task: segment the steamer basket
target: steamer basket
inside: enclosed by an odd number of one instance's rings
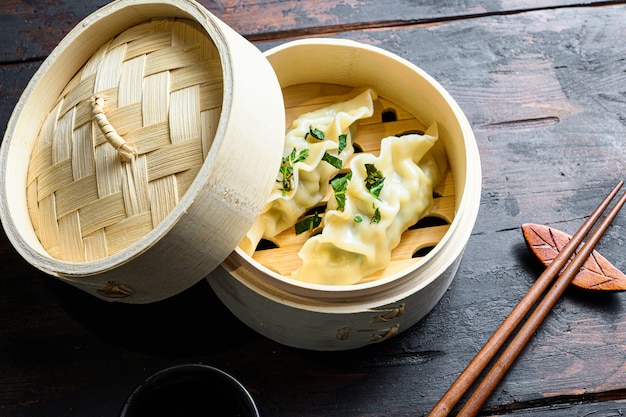
[[[0,152],[1,214],[4,229],[17,250],[32,265],[98,297],[130,303],[143,303],[167,298],[198,282],[227,257],[259,213],[273,184],[282,154],[284,106],[276,76],[261,52],[195,2],[186,0],[117,0],[91,15],[68,34],[41,66],[25,90],[9,122]]]
[[[264,54],[200,6],[191,0],[117,0],[91,15],[67,35],[35,74],[12,113],[0,151],[0,214],[5,232],[20,254],[34,266],[101,299],[130,303],[144,303],[164,299],[184,290],[206,276],[218,296],[244,323],[277,342],[305,349],[345,350],[383,341],[411,327],[435,306],[453,279],[477,215],[480,198],[481,174],[479,155],[470,125],[456,103],[438,83],[412,64],[378,48],[343,40],[321,39],[287,43]],[[378,93],[374,117],[360,121],[355,143],[366,152],[378,152],[382,137],[417,130],[437,122],[450,167],[437,190],[432,216],[444,221],[405,232],[388,269],[353,286],[329,286],[300,283],[288,277],[300,242],[287,234],[279,238],[280,247],[248,256],[236,246],[252,225],[269,196],[281,161],[286,123],[304,111],[319,108],[356,87],[373,87]],[[155,93],[152,76],[167,80],[168,94]],[[383,122],[385,114],[394,114],[395,122]]]
[[[362,122],[353,141],[365,151],[377,153],[380,139],[407,131],[422,130],[435,121],[439,127],[440,140],[444,143],[450,168],[443,182],[435,191],[435,205],[432,216],[445,220],[445,225],[437,224],[406,232],[399,246],[392,253],[392,264],[376,277],[351,286],[334,286],[310,284],[292,280],[288,275],[295,267],[290,264],[302,243],[285,234],[277,236],[278,248],[256,251],[251,257],[238,247],[208,278],[212,288],[229,309],[250,327],[271,339],[294,347],[317,350],[340,350],[351,349],[386,340],[405,330],[425,316],[441,298],[453,279],[477,216],[480,201],[481,171],[478,151],[470,125],[457,104],[438,83],[416,66],[381,49],[349,41],[332,39],[316,39],[291,42],[267,51],[266,56],[276,72],[283,90],[288,124],[302,112],[321,107],[352,88],[372,87],[380,97],[375,106],[375,116]],[[397,121],[384,122],[383,113],[392,113]],[[422,255],[420,250],[433,245],[429,253]]]

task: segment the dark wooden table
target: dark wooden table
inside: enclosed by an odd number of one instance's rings
[[[428,412],[537,277],[543,269],[525,247],[519,225],[528,222],[542,223],[573,233],[605,193],[626,173],[626,2],[561,0],[532,1],[461,0],[433,1],[329,0],[313,1],[283,0],[272,1],[202,0],[203,5],[263,50],[292,38],[315,36],[335,36],[377,45],[412,61],[436,78],[460,104],[474,128],[482,160],[484,180],[480,213],[456,278],[442,300],[424,320],[394,339],[351,352],[311,352],[285,347],[257,335],[232,316],[204,282],[171,299],[150,305],[135,306],[104,302],[58,282],[25,263],[0,233],[0,416],[116,416],[133,388],[154,372],[171,365],[190,362],[214,365],[235,375],[251,390],[263,416],[421,416]],[[557,305],[483,409],[483,415],[544,416],[621,416],[626,414],[626,299],[624,294],[588,294],[570,290]],[[0,6],[0,127],[3,133],[13,108],[31,76],[61,38],[84,17],[104,5],[105,1],[4,0]],[[618,268],[626,271],[626,213],[619,216],[598,248]]]

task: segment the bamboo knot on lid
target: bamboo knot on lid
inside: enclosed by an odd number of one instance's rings
[[[108,143],[111,144],[118,153],[124,162],[130,162],[137,154],[136,150],[132,147],[121,137],[110,123],[104,111],[104,99],[101,94],[96,94],[91,100],[93,117]]]

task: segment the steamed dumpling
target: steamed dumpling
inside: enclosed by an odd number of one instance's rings
[[[433,189],[440,180],[446,165],[445,155],[441,146],[436,146],[438,138],[437,125],[433,124],[424,135],[412,134],[396,137],[388,137],[382,140],[380,155],[376,157],[370,154],[357,154],[350,163],[351,177],[346,186],[344,206],[328,210],[324,216],[322,233],[312,237],[304,244],[299,253],[303,266],[292,275],[295,279],[312,283],[335,285],[349,285],[357,283],[366,276],[384,268],[390,263],[392,250],[400,241],[402,233],[431,211],[433,203]]]
[[[293,122],[286,134],[282,165],[277,177],[275,186],[266,205],[250,230],[238,246],[251,256],[261,238],[270,239],[289,227],[294,226],[300,217],[310,208],[318,204],[327,193],[330,179],[336,175],[354,151],[350,129],[354,122],[360,119],[372,116],[374,109],[373,101],[378,97],[372,89],[367,89],[354,97],[302,115]]]

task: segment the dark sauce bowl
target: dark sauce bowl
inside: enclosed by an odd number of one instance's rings
[[[232,376],[221,370],[210,366],[199,364],[186,364],[171,367],[158,372],[150,377],[135,389],[126,402],[121,412],[120,417],[167,416],[213,416],[217,415],[227,417],[260,417],[259,412],[252,397],[245,387]]]

